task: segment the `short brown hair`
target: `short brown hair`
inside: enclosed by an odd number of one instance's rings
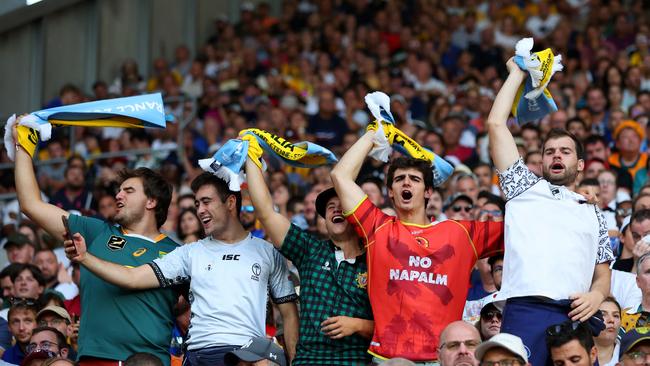
[[[564,137],[568,137],[572,139],[575,145],[576,154],[578,159],[584,160],[584,148],[582,144],[578,138],[573,134],[567,131],[562,129],[554,128],[548,133],[542,145],[542,154],[544,153],[546,144],[549,140],[558,139]]]

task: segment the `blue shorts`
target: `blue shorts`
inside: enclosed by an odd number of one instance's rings
[[[509,333],[520,337],[527,349],[529,361],[534,366],[553,366],[547,349],[545,340],[546,330],[549,326],[565,322],[569,320],[568,314],[571,310],[571,300],[545,300],[533,297],[508,298],[503,313],[503,319],[501,329],[501,333]],[[597,312],[588,322],[588,326],[596,336],[604,327],[601,313]]]

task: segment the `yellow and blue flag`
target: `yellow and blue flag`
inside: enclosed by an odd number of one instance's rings
[[[284,138],[260,129],[251,128],[240,131],[238,139],[232,139],[228,141],[214,154],[212,158],[199,160],[199,164],[203,170],[213,173],[228,183],[230,191],[239,191],[244,180],[242,169],[248,155],[260,168],[265,169],[263,160],[261,158],[263,152],[276,156],[289,165],[306,168],[317,167],[322,165],[333,164],[337,162],[336,156],[329,150],[317,144],[309,142],[292,143]]]
[[[129,97],[111,99],[68,105],[36,111],[20,119],[20,124],[38,130],[42,141],[47,141],[51,136],[52,125],[66,125],[96,127],[125,127],[148,128],[166,128],[166,119],[161,93],[154,93]]]
[[[374,146],[369,155],[374,158],[381,161],[386,162],[394,149],[406,156],[421,160],[425,160],[431,164],[433,175],[433,186],[440,186],[450,177],[454,170],[453,166],[448,162],[430,150],[425,148],[394,126],[395,120],[390,110],[390,98],[384,92],[374,92],[365,95],[365,101],[375,120],[369,124],[369,129],[376,129],[374,140]]]

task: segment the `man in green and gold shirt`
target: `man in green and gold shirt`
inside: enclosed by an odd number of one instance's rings
[[[15,160],[15,184],[21,210],[33,221],[57,239],[62,240],[66,232],[61,216],[69,217],[70,231],[80,233],[86,240],[90,252],[100,258],[126,266],[139,266],[162,256],[176,248],[177,244],[160,232],[159,228],[165,222],[171,198],[171,186],[158,174],[146,168],[122,172],[119,191],[116,196],[117,204],[116,224],[88,217],[72,215],[60,208],[42,201],[29,153],[17,144]],[[108,283],[82,268],[80,286],[82,314],[79,336],[79,357],[81,365],[102,361],[113,361],[117,364],[136,352],[147,352],[157,355],[165,365],[170,365],[169,347],[173,322],[173,308],[178,296],[172,288],[141,291],[128,291]]]

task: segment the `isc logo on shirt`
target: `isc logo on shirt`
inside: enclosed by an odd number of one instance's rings
[[[239,261],[240,255],[238,254],[235,255],[231,254],[227,254],[222,256],[222,260],[226,261],[231,260],[235,261]]]

